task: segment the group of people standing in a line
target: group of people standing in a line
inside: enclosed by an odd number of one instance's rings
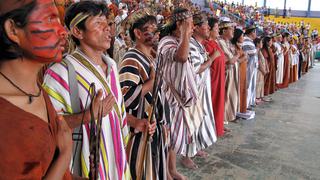
[[[2,179],[79,179],[92,178],[96,171],[100,179],[170,179],[186,179],[176,168],[177,155],[182,156],[181,161],[184,166],[194,170],[198,166],[192,161],[195,156],[203,158],[209,156],[204,150],[215,143],[224,133],[230,130],[223,126],[231,121],[238,121],[237,113],[245,113],[264,101],[271,101],[270,95],[278,89],[288,87],[289,83],[294,82],[313,65],[312,51],[307,40],[303,47],[298,47],[296,38],[289,38],[290,32],[257,37],[255,26],[248,26],[243,30],[226,18],[219,20],[200,12],[193,12],[184,7],[177,7],[172,14],[169,23],[159,28],[156,17],[147,9],[140,9],[129,15],[126,20],[126,25],[132,46],[124,49],[119,45],[114,51],[124,50],[118,61],[114,61],[111,57],[114,53],[108,51],[113,45],[116,34],[113,21],[105,4],[91,1],[83,1],[71,4],[66,11],[63,20],[65,28],[61,24],[58,11],[52,0],[0,1],[0,83],[2,87],[0,91],[0,114],[1,140],[6,143],[0,147],[0,152],[3,158],[0,166]],[[91,142],[92,132],[92,121],[102,117],[99,142]],[[98,167],[93,167],[92,143],[98,144],[99,152],[95,154],[99,160]],[[81,141],[72,143],[72,132],[81,134]]]

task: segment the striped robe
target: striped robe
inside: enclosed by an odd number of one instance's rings
[[[140,119],[148,119],[149,117],[148,110],[150,109],[152,101],[152,92],[148,92],[144,97],[141,97],[142,85],[149,80],[149,75],[151,70],[151,66],[154,61],[146,57],[143,53],[138,50],[133,48],[126,52],[120,65],[120,83],[124,97],[125,104],[127,113],[131,114]],[[145,157],[146,166],[144,169],[143,179],[158,180],[166,180],[167,176],[166,173],[167,167],[166,169],[165,139],[163,131],[165,123],[162,117],[163,111],[160,99],[158,101],[156,114],[157,126],[156,131],[152,138],[152,143],[147,143],[148,148],[146,158]],[[129,143],[127,147],[128,161],[129,161],[131,174],[133,179],[137,179],[137,167],[139,156],[142,156],[141,149],[143,133],[139,132],[135,132],[134,128],[130,128],[131,132]],[[157,93],[159,97],[160,98],[160,93]]]
[[[100,160],[99,175],[100,179],[108,179],[112,180],[117,179],[122,180],[131,178],[126,158],[125,147],[129,138],[129,131],[127,124],[125,108],[118,78],[117,67],[114,61],[110,58],[104,55],[103,58],[108,67],[107,76],[99,66],[93,64],[86,55],[82,53],[78,48],[72,55],[69,55],[63,60],[71,62],[76,70],[80,102],[81,110],[85,105],[89,88],[91,83],[95,83],[96,94],[100,88],[103,92],[103,97],[105,97],[109,94],[112,93],[116,100],[116,103],[111,111],[107,116],[103,117],[102,124],[102,136],[100,144]],[[71,107],[70,90],[68,79],[68,70],[65,62],[55,63],[46,71],[43,86],[46,91],[50,96],[50,98],[54,106],[57,111],[63,110],[65,114],[72,114],[73,112]],[[89,124],[83,125],[83,136],[81,160],[82,170],[83,176],[88,177],[89,169],[89,136],[90,132]],[[91,104],[91,99],[89,97],[88,104]]]
[[[196,131],[198,127],[192,125],[201,123],[201,119],[193,118],[192,120],[193,112],[189,109],[197,104],[198,96],[198,92],[196,80],[196,74],[194,68],[189,59],[187,62],[183,63],[175,61],[175,54],[179,44],[178,39],[172,36],[166,36],[159,41],[158,49],[159,61],[162,61],[163,65],[162,69],[163,71],[163,83],[161,87],[161,95],[165,110],[165,114],[166,122],[170,122],[169,126],[170,128],[170,147],[178,154],[191,156],[194,154],[188,154],[187,144],[194,143],[194,138],[191,137]]]
[[[193,137],[195,143],[188,144],[188,152],[187,154],[192,156],[196,154],[200,150],[204,149],[215,143],[217,139],[215,129],[215,123],[212,104],[211,95],[211,87],[210,68],[207,68],[205,71],[197,75],[196,81],[199,92],[198,97],[201,102],[203,109],[203,120],[199,128]],[[193,38],[191,38],[190,45],[190,60],[196,72],[198,72],[200,68],[201,64],[207,61],[207,53],[203,45],[198,42]]]
[[[224,51],[226,63],[225,80],[225,111],[224,120],[227,121],[234,121],[236,118],[236,113],[239,112],[240,105],[239,100],[239,91],[240,93],[239,86],[239,65],[237,61],[235,64],[227,64],[227,62],[231,60],[233,57],[232,46],[230,42],[220,38],[219,43],[223,51]]]
[[[256,48],[253,42],[249,37],[245,37],[244,40],[242,48],[247,55],[248,59],[247,68],[247,104],[248,108],[251,104],[251,106],[255,105],[256,95],[256,87],[257,77],[258,61],[258,57]]]

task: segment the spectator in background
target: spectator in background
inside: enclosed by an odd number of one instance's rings
[[[162,11],[160,10],[159,9],[156,16],[157,24],[163,24],[164,22],[164,16],[162,15]]]
[[[122,6],[121,10],[119,7],[118,14],[115,18],[115,20],[116,26],[120,25],[120,24],[128,15],[127,16],[127,11],[124,9],[127,7],[123,6]]]
[[[116,17],[118,14],[118,7],[115,1],[116,0],[111,0],[111,4],[109,4],[108,8],[109,8],[114,17]]]
[[[126,44],[125,40],[127,37],[126,30],[125,32],[124,22],[118,29],[116,35],[114,43],[113,54],[113,58],[119,67],[120,61],[122,59],[125,53],[127,52],[128,48],[127,44]]]

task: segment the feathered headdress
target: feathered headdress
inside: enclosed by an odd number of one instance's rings
[[[125,21],[127,21],[125,22],[131,26],[137,21],[142,18],[149,15],[154,15],[151,10],[152,9],[146,8],[142,8],[144,9],[140,9],[133,12],[127,17]]]

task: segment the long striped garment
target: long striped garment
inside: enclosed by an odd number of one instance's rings
[[[256,86],[257,78],[258,60],[258,56],[256,48],[254,42],[249,37],[245,37],[244,40],[242,48],[247,55],[248,59],[247,68],[247,104],[248,108],[250,106],[255,105],[256,95]]]
[[[174,149],[177,154],[188,155],[187,144],[194,143],[194,138],[191,137],[196,131],[198,127],[193,124],[200,124],[202,120],[198,119],[192,119],[198,122],[191,122],[192,113],[189,108],[195,106],[198,99],[198,92],[196,80],[196,74],[193,66],[190,61],[183,63],[175,61],[175,54],[177,49],[179,45],[178,38],[171,36],[166,36],[159,41],[158,49],[159,61],[163,61],[163,83],[161,87],[161,94],[163,102],[165,106],[166,122],[170,122],[170,146]]]
[[[149,75],[151,70],[151,66],[154,65],[154,60],[150,59],[137,49],[131,48],[124,56],[121,62],[119,76],[120,74],[120,83],[124,97],[125,104],[127,113],[128,113],[140,119],[148,119],[149,117],[148,110],[150,110],[153,96],[152,97],[152,92],[148,92],[143,98],[141,95],[143,84],[150,79]],[[148,149],[145,158],[145,164],[143,176],[143,179],[150,180],[167,180],[166,167],[165,134],[163,131],[165,123],[163,119],[163,111],[161,103],[161,98],[158,102],[155,114],[157,125],[156,131],[152,138],[152,143],[147,143]],[[127,147],[128,161],[129,161],[131,174],[133,179],[137,179],[137,174],[138,160],[143,154],[141,149],[143,141],[142,142],[143,133],[139,132],[135,132],[135,128],[130,128],[131,133],[129,142]],[[159,99],[161,94],[158,92],[157,94]]]
[[[70,61],[76,70],[80,102],[81,109],[84,109],[89,89],[91,83],[95,83],[96,93],[100,88],[103,92],[103,98],[112,93],[116,101],[116,103],[112,110],[107,116],[103,117],[102,124],[102,136],[100,144],[100,158],[99,175],[100,179],[121,180],[125,180],[131,178],[129,169],[127,163],[125,148],[129,138],[129,131],[127,124],[125,108],[119,82],[117,67],[114,61],[110,58],[106,56],[102,57],[108,67],[107,74],[98,66],[92,63],[88,57],[78,49],[71,55],[67,55],[64,61]],[[68,69],[65,62],[61,62],[53,65],[46,71],[43,86],[46,91],[50,96],[52,102],[56,110],[60,111],[62,108],[65,114],[73,114],[71,106],[70,93],[70,90],[68,79]],[[89,139],[90,131],[89,124],[83,125],[83,136],[81,160],[82,172],[83,176],[88,177],[89,169]],[[89,98],[88,104],[92,103],[90,98]]]
[[[201,102],[203,110],[203,120],[199,128],[193,137],[195,139],[193,144],[188,144],[188,153],[189,157],[194,156],[198,151],[206,148],[215,143],[217,139],[215,129],[215,123],[212,104],[211,95],[211,87],[210,68],[208,68],[203,72],[197,75],[197,81],[196,81],[199,92],[198,98]],[[207,61],[207,53],[203,45],[198,42],[193,38],[191,38],[190,45],[190,60],[196,72],[198,72],[200,68],[201,64]]]
[[[233,57],[233,51],[232,46],[230,42],[223,39],[221,39],[218,41],[223,51],[224,51],[226,63],[225,80],[225,111],[224,120],[228,122],[229,121],[234,121],[236,118],[236,113],[239,112],[240,105],[239,100],[239,94],[240,90],[239,83],[239,66],[237,61],[235,64],[228,64],[228,63]]]

